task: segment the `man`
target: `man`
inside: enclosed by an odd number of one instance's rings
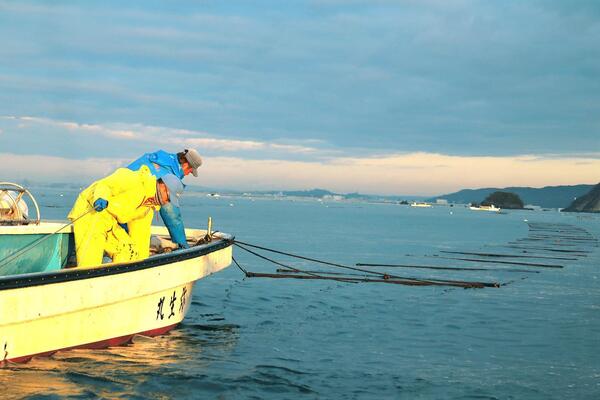
[[[170,153],[160,150],[153,153],[146,153],[141,157],[131,163],[127,168],[136,171],[142,166],[147,166],[151,172],[157,179],[166,174],[172,174],[182,179],[191,173],[196,177],[198,176],[198,169],[202,164],[202,159],[197,151],[193,149],[187,149],[176,154]],[[169,203],[160,209],[160,214],[170,234],[172,241],[177,244],[180,248],[188,248],[189,246],[186,239],[185,230],[181,214],[180,208],[172,203]],[[132,228],[128,226],[128,229]]]
[[[190,173],[197,177],[198,175],[198,169],[202,164],[202,158],[196,150],[192,149],[187,149],[176,154],[166,152],[161,150],[151,153],[146,153],[141,157],[131,163],[128,168],[132,170],[137,170],[143,165],[147,165],[152,174],[158,178],[166,174],[172,174],[182,179]]]
[[[169,174],[157,180],[146,166],[142,166],[137,172],[124,168],[119,168],[112,174],[93,183],[81,192],[68,216],[73,223],[78,267],[93,267],[101,264],[104,252],[110,255],[114,263],[132,261],[148,257],[151,223],[154,212],[170,202],[178,205],[178,198],[184,188],[177,176]],[[125,231],[120,224],[126,224],[132,228],[132,235]]]

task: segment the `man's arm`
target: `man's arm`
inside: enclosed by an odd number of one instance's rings
[[[160,212],[162,219],[170,234],[172,241],[178,245],[183,248],[189,248],[189,246],[186,239],[185,230],[181,214],[180,208],[173,205],[169,202],[161,207]]]

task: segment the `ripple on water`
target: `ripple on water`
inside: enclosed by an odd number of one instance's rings
[[[598,251],[560,270],[544,271],[498,289],[474,290],[400,287],[388,285],[241,279],[239,271],[231,268],[197,283],[189,314],[183,324],[166,336],[154,338],[134,337],[133,345],[95,351],[81,350],[60,352],[51,357],[34,359],[32,363],[0,369],[1,400],[13,398],[115,398],[138,399],[220,398],[290,399],[305,398],[364,399],[527,399],[598,398],[598,375],[597,337],[599,332],[597,275]],[[324,256],[348,265],[360,261],[400,262],[405,254],[430,254],[442,248],[459,251],[481,247],[490,242],[502,244],[523,233],[523,220],[510,214],[491,219],[456,209],[451,220],[433,211],[413,216],[414,210],[370,204],[332,219],[330,214],[306,204],[297,207],[283,202],[254,203],[245,210],[241,200],[234,210],[247,218],[232,217],[207,204],[186,215],[191,223],[205,224],[206,212],[240,237],[252,242],[268,241],[273,248],[310,250],[316,258]],[[527,217],[550,220],[576,220],[564,214],[538,213]],[[329,240],[332,225],[348,240]],[[239,255],[243,265],[259,272],[262,264],[247,262]],[[357,226],[364,230],[359,241],[352,237]],[[313,232],[309,244],[301,239],[307,231]],[[492,273],[481,276],[496,279]],[[589,226],[600,226],[595,219]],[[421,258],[423,264],[434,260]]]

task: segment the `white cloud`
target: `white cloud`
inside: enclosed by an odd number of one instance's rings
[[[92,158],[84,160],[78,160],[59,157],[36,155],[23,155],[4,153],[0,153],[0,163],[3,167],[2,174],[2,179],[10,181],[19,181],[27,179],[33,181],[75,182],[86,183],[92,179],[96,179],[111,173],[117,168],[123,166],[127,160],[104,158]]]
[[[317,140],[293,141],[278,143],[255,140],[243,140],[219,137],[206,132],[138,124],[92,124],[58,120],[33,116],[10,116],[0,116],[3,137],[16,142],[24,137],[43,142],[49,132],[55,132],[53,138],[69,139],[69,135],[86,136],[102,136],[108,145],[96,151],[94,146],[77,154],[88,156],[83,160],[71,159],[68,151],[66,157],[43,155],[48,144],[40,146],[35,155],[16,155],[17,149],[9,150],[5,146],[0,157],[0,163],[8,180],[23,179],[57,181],[71,180],[87,182],[107,174],[144,152],[154,150],[159,146],[168,150],[189,147],[198,148],[206,159],[200,179],[187,181],[208,186],[245,190],[270,189],[293,189],[321,187],[340,192],[354,192],[390,194],[414,194],[435,195],[464,188],[522,186],[538,186],[587,183],[594,183],[600,180],[600,154],[593,151],[583,154],[539,154],[508,156],[460,156],[426,152],[395,153],[391,152],[376,154],[356,150],[353,157],[337,148],[325,150],[326,143]],[[125,159],[118,158],[112,149],[128,146],[129,151],[117,153]],[[101,156],[106,154],[113,154],[115,158]]]
[[[275,152],[286,154],[319,154],[319,149],[315,147],[297,144],[276,143],[252,140],[243,140],[220,138],[215,135],[202,131],[197,131],[139,124],[91,124],[57,120],[32,116],[0,116],[0,119],[17,122],[16,127],[22,130],[29,129],[33,132],[43,131],[49,128],[53,128],[77,135],[99,135],[113,139],[148,143],[182,147],[198,147],[204,151],[211,150],[217,150],[227,152],[246,152],[250,151]],[[310,143],[319,143],[313,140],[306,140]]]
[[[203,148],[234,151],[241,150],[253,150],[264,149],[267,145],[263,143],[255,141],[247,141],[225,139],[205,138],[190,138],[186,139],[175,139],[178,141],[190,146],[198,146]]]
[[[412,194],[433,195],[446,193],[465,188],[528,186],[537,187],[586,183],[597,183],[600,179],[600,158],[580,159],[575,158],[549,159],[527,155],[512,157],[467,157],[428,153],[412,153],[408,154],[358,158],[337,158],[327,162],[304,162],[269,160],[247,160],[236,158],[219,158],[207,160],[206,167],[201,177],[202,184],[217,187],[238,187],[242,189],[293,189],[321,187],[340,192],[354,192],[388,194]]]
[[[253,160],[236,157],[217,157],[205,159],[199,178],[186,178],[186,183],[212,187],[245,190],[292,189],[306,189],[320,187],[343,193],[357,191],[362,193],[439,195],[465,188],[522,186],[536,187],[587,183],[591,184],[600,181],[600,157],[590,158],[546,158],[533,155],[525,155],[513,157],[467,157],[428,153],[411,153],[405,154],[358,158],[336,158],[327,162],[287,161],[267,159]],[[3,167],[4,176],[10,180],[28,179],[33,180],[89,182],[110,173],[116,168],[125,164],[126,160],[102,158],[79,160],[54,157],[0,153],[0,163]]]

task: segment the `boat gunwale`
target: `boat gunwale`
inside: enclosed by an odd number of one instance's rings
[[[67,282],[88,279],[138,271],[170,264],[177,262],[195,258],[209,254],[215,251],[224,249],[232,245],[234,240],[234,236],[221,233],[217,241],[172,252],[155,255],[139,261],[115,264],[109,264],[91,268],[73,268],[54,271],[26,274],[7,276],[0,277],[0,291],[5,290]]]

